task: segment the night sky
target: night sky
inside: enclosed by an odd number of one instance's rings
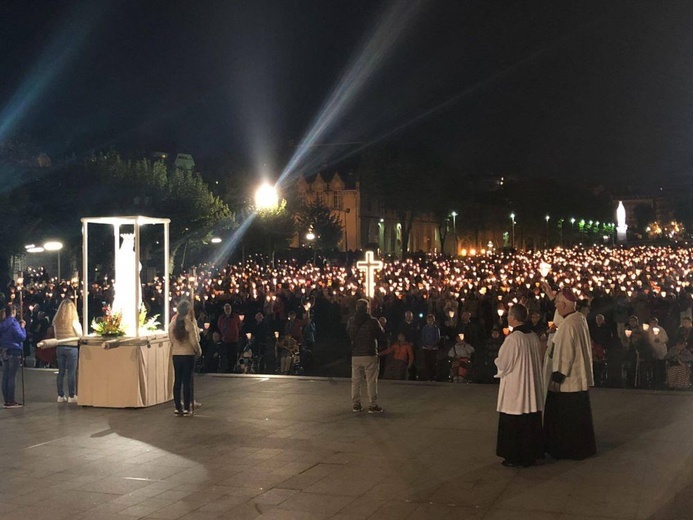
[[[427,1],[385,2],[360,0],[94,1],[4,1],[0,5],[0,139],[26,133],[54,158],[104,148],[190,152],[199,160],[224,155],[235,161],[280,172],[286,167],[284,150],[300,143],[318,126],[309,144],[357,143],[337,146],[312,146],[297,160],[296,169],[318,167],[379,142],[392,141],[430,145],[453,174],[573,176],[609,180],[616,184],[691,175],[693,163],[693,2],[557,2]]]

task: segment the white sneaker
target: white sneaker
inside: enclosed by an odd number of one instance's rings
[[[78,396],[76,395],[73,397],[68,397],[67,400],[68,403],[77,403],[78,401]]]
[[[69,401],[68,400],[68,398],[64,396],[58,396],[57,399],[57,403],[61,403]]]
[[[202,403],[195,400],[194,403],[194,407],[196,408],[198,408],[202,407]]]

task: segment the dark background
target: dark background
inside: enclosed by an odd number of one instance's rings
[[[350,143],[322,153],[318,161],[323,165],[378,142],[397,140],[431,146],[452,174],[572,177],[620,183],[662,182],[690,175],[692,160],[693,3],[686,1],[652,2],[602,2],[432,1],[390,2],[350,0],[146,1],[3,1],[0,5],[0,140],[25,135],[53,158],[108,148],[192,153],[200,165],[223,155],[236,163],[282,171],[293,147],[301,143],[333,91],[341,87],[337,113],[325,118],[327,126],[311,144]],[[349,75],[360,55],[362,68]],[[316,166],[307,160],[297,166]]]

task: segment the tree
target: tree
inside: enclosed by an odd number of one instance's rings
[[[300,236],[304,238],[310,230],[314,233],[315,237],[312,244],[315,249],[323,251],[327,250],[336,249],[343,233],[343,227],[340,218],[336,215],[331,213],[330,209],[318,201],[314,201],[300,206],[296,216],[297,224],[296,228]]]
[[[81,246],[81,231],[80,218],[87,216],[142,215],[171,218],[171,260],[174,264],[178,252],[202,243],[217,224],[228,220],[231,216],[227,205],[211,193],[198,173],[169,172],[165,163],[145,160],[124,160],[118,152],[112,151],[90,155],[82,161],[66,162],[10,193],[10,198],[17,198],[23,225],[12,230],[21,240],[49,230],[76,252]],[[94,254],[104,254],[112,247],[106,241],[99,252],[99,244],[94,245]],[[143,236],[151,231],[146,228],[142,228]]]

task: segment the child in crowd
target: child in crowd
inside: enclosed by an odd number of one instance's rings
[[[468,374],[471,362],[471,358],[475,351],[474,347],[470,344],[464,341],[464,334],[458,334],[455,345],[448,351],[448,357],[451,361],[450,378],[452,382],[468,382]]]

